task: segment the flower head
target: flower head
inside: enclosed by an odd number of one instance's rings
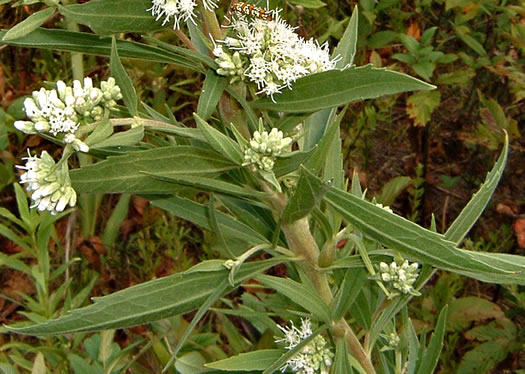
[[[419,271],[419,263],[414,263],[410,264],[406,259],[400,267],[395,261],[389,265],[383,262],[380,263],[379,267],[381,280],[390,285],[396,290],[397,290],[404,294],[411,294],[417,296],[421,294],[412,287],[417,278]]]
[[[271,172],[273,168],[276,156],[279,156],[283,151],[289,147],[292,142],[292,138],[283,136],[283,133],[276,128],[273,128],[269,133],[265,131],[255,131],[249,144],[250,147],[245,150],[244,159],[246,163],[254,163],[262,170]]]
[[[274,11],[271,18],[258,17],[234,16],[232,24],[233,35],[224,39],[221,43],[223,48],[214,48],[214,54],[220,68],[216,71],[221,75],[236,77],[236,79],[247,80],[255,84],[259,92],[272,96],[285,88],[291,88],[292,83],[299,78],[318,72],[334,69],[338,59],[331,59],[327,44],[320,45],[314,39],[306,40],[295,33],[293,28],[279,17],[278,11]],[[232,61],[237,54],[236,61]]]
[[[152,15],[158,20],[165,16],[162,26],[169,22],[173,17],[174,29],[179,29],[181,20],[185,22],[190,21],[194,23],[196,3],[194,0],[152,0],[152,7],[147,10],[152,12]],[[203,0],[203,4],[206,9],[210,10],[217,7],[216,3],[212,0]]]
[[[333,354],[327,345],[326,341],[321,335],[317,335],[285,364],[281,369],[282,373],[289,367],[294,373],[305,374],[317,374],[315,373],[327,374],[332,363]],[[301,321],[301,329],[297,328],[292,322],[290,328],[277,327],[286,335],[281,339],[277,339],[275,343],[285,343],[286,350],[291,350],[305,339],[312,335],[311,323],[308,318]]]
[[[89,122],[102,119],[105,109],[112,109],[116,104],[116,100],[123,98],[119,87],[115,83],[114,77],[101,82],[101,88],[94,87],[91,78],[85,77],[82,83],[76,79],[72,86],[68,86],[62,81],[56,82],[56,89],[49,90],[42,88],[38,91],[34,91],[31,98],[24,99],[24,109],[30,121],[17,121],[13,124],[17,129],[27,134],[48,133],[54,136],[63,135],[65,143],[72,143],[76,151],[88,152],[89,148],[74,136],[81,125],[82,121]]]
[[[16,167],[27,171],[21,175],[20,180],[22,184],[27,184],[26,188],[31,194],[31,198],[33,202],[32,208],[36,206],[39,211],[49,210],[53,215],[64,210],[67,205],[75,206],[77,198],[76,192],[71,186],[67,165],[65,162],[57,165],[52,157],[45,151],[42,152],[41,157],[33,156],[28,152],[28,157],[23,158],[26,162],[25,166],[18,166]]]

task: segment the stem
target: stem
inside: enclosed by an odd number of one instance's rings
[[[297,256],[304,260],[298,262],[298,264],[308,276],[318,293],[325,302],[330,305],[333,299],[333,295],[328,283],[325,273],[321,272],[318,265],[320,252],[316,242],[311,233],[308,221],[308,216],[290,223],[283,223],[281,229],[285,236],[290,250]],[[376,373],[370,358],[361,344],[350,326],[343,317],[330,328],[333,335],[337,337],[344,337],[347,341],[349,347],[353,355],[359,362],[367,374],[374,374]],[[262,186],[265,191],[271,194],[271,203],[274,209],[274,213],[281,216],[287,201],[283,194],[273,192],[268,184],[262,182]]]

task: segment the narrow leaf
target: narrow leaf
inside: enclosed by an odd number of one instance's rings
[[[326,304],[316,292],[305,284],[288,279],[264,275],[259,275],[255,279],[267,287],[271,288],[284,295],[302,307],[310,313],[316,318],[327,323],[331,321],[329,309]]]
[[[310,174],[304,172],[305,168],[301,168],[300,177],[298,181],[293,194],[289,200],[282,214],[282,219],[284,223],[288,223],[293,222],[309,214],[312,210],[318,206],[322,198],[329,187],[329,185],[324,183],[319,179],[314,177]]]
[[[241,151],[239,145],[230,138],[214,128],[208,124],[205,120],[201,118],[198,114],[194,113],[194,117],[197,123],[197,127],[206,138],[210,146],[215,150],[227,158],[239,165],[243,163],[243,156]]]
[[[473,197],[446,231],[445,236],[447,239],[459,244],[463,239],[480,216],[490,200],[501,178],[506,163],[508,152],[508,136],[506,135],[503,149],[495,165],[488,175],[485,181],[478,192]]]
[[[357,101],[414,90],[428,90],[436,88],[420,80],[398,72],[376,68],[368,65],[360,67],[353,67],[343,70],[333,70],[311,75],[300,79],[295,82],[292,90],[286,90],[281,94],[275,96],[275,103],[269,98],[259,99],[252,104],[254,108],[285,112],[310,112],[342,105]]]
[[[5,42],[8,41],[23,37],[30,33],[36,29],[44,23],[55,14],[55,7],[49,7],[39,11],[31,15],[23,21],[19,23],[12,28],[5,34],[1,40]]]
[[[118,53],[116,40],[114,36],[112,39],[112,44],[110,66],[112,76],[115,78],[116,82],[120,87],[122,93],[123,99],[131,115],[134,116],[138,115],[138,111],[137,96],[135,89],[131,80],[124,68],[122,64]]]
[[[152,200],[152,205],[156,206],[165,210],[176,216],[194,223],[206,229],[210,230],[207,206],[182,198],[175,196],[163,199],[156,199]],[[268,239],[232,217],[221,212],[215,212],[218,225],[225,236],[237,238],[246,242],[252,247],[259,244],[268,243]],[[237,255],[242,254],[242,247],[239,252]]]
[[[146,174],[152,170],[167,177],[179,175],[210,175],[237,167],[213,151],[203,150],[188,146],[173,146],[135,152],[122,156],[113,156],[104,161],[75,170],[70,171],[73,186],[77,192],[85,192],[94,193],[98,192],[109,193],[150,193],[169,192],[173,184],[152,178]]]
[[[23,334],[40,335],[53,335],[87,331],[97,331],[105,329],[127,327],[147,323],[179,314],[186,313],[198,308],[214,291],[217,285],[228,278],[228,270],[202,272],[196,271],[181,273],[143,283],[114,293],[110,295],[93,299],[95,303],[87,307],[74,310],[62,317],[32,326],[20,328],[8,328],[12,331]],[[237,281],[241,282],[276,264],[278,260],[273,259],[264,261],[246,263],[237,273]]]
[[[95,145],[96,148],[115,147],[120,147],[131,146],[136,144],[142,140],[144,136],[144,126],[140,125],[125,131],[115,133],[106,139],[101,141]]]
[[[332,187],[326,194],[324,200],[343,216],[350,223],[369,236],[397,250],[405,256],[421,263],[429,264],[447,270],[470,276],[483,281],[495,281],[503,283],[512,283],[525,284],[525,269],[521,264],[521,259],[517,259],[515,264],[499,261],[486,261],[494,256],[487,254],[480,255],[480,252],[473,252],[460,249],[441,235],[425,229],[397,215],[392,214],[377,206],[345,192]]]
[[[155,20],[151,13],[146,10],[152,6],[151,0],[92,0],[86,3],[59,7],[61,14],[76,23],[89,26],[96,34],[106,35],[129,32],[135,32],[140,33],[157,30],[163,26]]]
[[[334,298],[330,307],[331,309],[334,320],[338,320],[343,317],[351,307],[358,295],[360,290],[367,280],[367,272],[361,269],[355,270],[350,268],[346,273],[342,283]]]
[[[444,339],[447,311],[447,305],[441,311],[434,331],[431,338],[427,349],[426,349],[421,361],[421,363],[417,371],[417,374],[432,374],[437,365],[438,361],[443,345],[443,337]]]
[[[348,66],[352,66],[354,59],[357,47],[358,31],[358,9],[357,4],[354,8],[353,12],[347,27],[343,35],[333,53],[332,58],[340,58],[336,65],[336,68],[342,69]]]
[[[6,41],[6,44],[22,47],[59,50],[71,52],[80,52],[94,55],[111,56],[111,38],[102,38],[94,34],[77,32],[55,29],[48,29],[38,28],[26,36],[12,40]],[[169,63],[173,64],[193,70],[204,72],[204,71],[198,60],[188,56],[188,54],[177,53],[160,48],[139,43],[123,40],[117,40],[117,46],[120,57],[127,58],[137,58],[145,60]],[[5,35],[7,31],[0,31],[0,38]]]
[[[221,96],[225,89],[227,85],[227,78],[217,75],[214,70],[208,70],[201,92],[198,103],[197,113],[203,120],[207,120],[213,114]]]
[[[206,367],[213,369],[228,371],[251,371],[258,370],[262,371],[269,367],[274,362],[282,356],[283,351],[278,349],[264,349],[252,352],[244,353],[225,359],[205,364]]]

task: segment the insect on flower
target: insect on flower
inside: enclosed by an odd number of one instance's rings
[[[273,19],[272,11],[270,11],[264,8],[260,8],[252,4],[244,2],[239,2],[233,4],[230,9],[231,12],[234,13],[244,14],[248,16],[257,18],[262,19],[268,21],[272,21]]]

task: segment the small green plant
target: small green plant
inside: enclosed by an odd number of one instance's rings
[[[454,61],[458,57],[453,54],[446,55],[440,51],[435,51],[431,43],[432,39],[437,31],[439,27],[432,27],[424,31],[419,41],[412,36],[404,34],[399,34],[398,37],[403,45],[406,49],[408,53],[397,53],[392,56],[393,58],[403,62],[409,64],[415,73],[426,80],[430,80],[434,72],[437,63],[449,63]]]
[[[165,371],[179,370],[188,361],[200,370],[314,373],[432,373],[437,367],[451,307],[444,304],[433,315],[431,337],[418,333],[406,307],[438,269],[465,275],[481,281],[504,284],[525,284],[525,260],[520,256],[471,251],[458,247],[488,203],[506,164],[508,141],[482,187],[443,235],[424,228],[394,213],[389,207],[367,200],[357,177],[345,181],[340,136],[344,110],[352,102],[410,91],[431,90],[436,87],[397,71],[354,65],[358,36],[358,13],[356,8],[338,45],[331,53],[329,45],[300,37],[279,9],[266,9],[257,4],[239,3],[225,10],[229,27],[221,29],[214,1],[184,2],[177,0],[96,0],[81,4],[63,5],[53,2],[11,29],[0,33],[3,41],[20,47],[44,46],[72,52],[72,69],[82,72],[82,51],[108,56],[112,76],[98,84],[86,77],[69,83],[58,81],[49,89],[42,88],[23,102],[28,119],[14,123],[20,131],[49,138],[64,148],[58,163],[47,153],[28,156],[22,177],[35,208],[58,215],[68,206],[75,206],[77,194],[122,193],[124,201],[133,193],[149,200],[151,205],[214,233],[216,256],[173,275],[145,282],[94,300],[93,304],[53,318],[8,326],[13,333],[41,336],[94,333],[85,349],[100,348],[77,362],[90,370],[125,370],[118,356],[126,354],[112,343],[113,329],[134,326],[195,312],[176,340],[161,344],[155,336],[151,344]],[[165,115],[142,103],[121,61],[120,56],[158,62],[205,75],[191,128],[181,124],[169,110]],[[431,76],[436,52],[426,46],[435,31],[428,30],[421,45],[413,48],[420,75]],[[217,335],[208,328],[195,335],[211,315],[220,320],[220,337],[229,341],[228,349],[215,349]],[[174,46],[154,37],[154,31],[170,25],[185,47]],[[50,30],[37,27],[58,12],[65,18],[69,30]],[[414,181],[413,218],[417,218],[423,182]],[[361,127],[372,124],[376,111],[371,106]],[[123,35],[134,32],[151,34],[133,42]],[[124,207],[107,224],[118,227]],[[206,349],[183,353],[189,342]],[[78,23],[88,27],[96,34],[78,33]],[[36,355],[39,365],[48,364],[50,358]],[[114,228],[106,236],[107,243],[115,242]],[[423,168],[419,165],[415,176],[422,180]],[[240,316],[243,322],[235,323],[227,317]]]

